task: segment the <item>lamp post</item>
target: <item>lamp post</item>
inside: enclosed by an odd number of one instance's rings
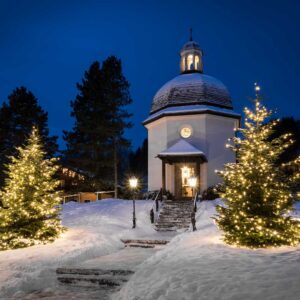
[[[137,187],[138,183],[138,179],[135,177],[133,177],[129,179],[129,185],[133,192],[133,227],[131,228],[135,228],[136,227],[136,223],[135,206],[135,191]]]

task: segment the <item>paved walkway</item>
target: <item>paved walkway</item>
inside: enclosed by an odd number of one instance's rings
[[[157,245],[153,248],[126,247],[116,252],[85,261],[75,266],[70,267],[70,273],[61,275],[59,273],[58,277],[63,276],[67,276],[80,278],[84,277],[84,281],[80,280],[78,284],[62,284],[58,282],[56,292],[39,292],[33,293],[22,299],[35,300],[35,299],[54,300],[80,299],[84,300],[86,299],[92,300],[96,299],[107,300],[111,294],[120,290],[123,284],[130,279],[131,274],[122,277],[120,286],[108,286],[95,284],[91,284],[89,279],[92,278],[91,282],[95,276],[84,276],[81,274],[70,274],[76,270],[97,270],[104,273],[109,270],[120,270],[133,271],[132,274],[138,269],[143,262],[158,251],[165,247],[164,245]],[[103,280],[115,280],[115,276],[97,276]],[[165,240],[170,240],[172,236],[170,236]]]

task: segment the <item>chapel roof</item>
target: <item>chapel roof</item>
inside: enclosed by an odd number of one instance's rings
[[[232,109],[232,103],[230,95],[225,85],[219,80],[211,76],[195,72],[196,73],[181,74],[169,81],[161,87],[155,95],[153,99],[150,114],[152,114],[164,108],[172,106],[185,105],[205,104],[215,106]]]

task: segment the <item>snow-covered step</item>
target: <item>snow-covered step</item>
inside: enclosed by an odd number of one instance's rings
[[[94,269],[67,268],[58,268],[56,271],[57,275],[57,279],[60,283],[69,285],[73,285],[82,287],[93,286],[91,287],[99,286],[103,286],[111,288],[120,286],[125,282],[127,282],[129,278],[134,272],[130,270],[116,270]]]
[[[142,248],[154,248],[157,246],[162,246],[166,245],[169,241],[165,240],[151,240],[133,239],[128,239],[126,240],[121,240],[125,245],[125,247]]]
[[[68,274],[87,275],[102,275],[119,276],[117,275],[123,276],[132,275],[134,272],[130,270],[121,270],[115,269],[111,270],[101,269],[91,269],[71,268],[57,268],[56,270],[56,274],[60,275],[64,274]]]

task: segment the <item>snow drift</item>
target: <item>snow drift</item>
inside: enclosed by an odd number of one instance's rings
[[[45,245],[40,245],[22,249],[4,251],[0,252],[0,299],[7,297],[18,297],[22,298],[27,295],[36,291],[52,291],[57,288],[57,284],[55,271],[57,267],[78,265],[83,262],[118,250],[124,247],[121,238],[131,238],[149,236],[155,233],[150,223],[149,212],[152,205],[152,201],[136,201],[137,223],[137,228],[132,231],[132,201],[108,199],[92,203],[80,204],[72,202],[63,205],[62,217],[63,223],[68,229],[62,236],[53,243]]]
[[[251,250],[230,247],[222,243],[221,234],[215,225],[211,217],[215,214],[215,206],[220,200],[202,202],[198,208],[197,217],[197,225],[198,231],[179,235],[172,240],[168,247],[154,255],[142,264],[137,272],[133,275],[131,279],[114,298],[120,300],[131,299],[156,300],[200,300],[221,300],[238,300],[245,299],[266,300],[270,299],[287,300],[299,299],[300,289],[300,248],[282,247],[277,249]]]

